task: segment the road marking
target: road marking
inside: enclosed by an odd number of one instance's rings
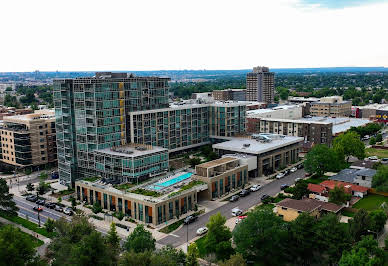
[[[38,212],[32,211],[22,206],[18,206],[18,207],[27,211],[36,215],[39,215],[36,213]],[[51,217],[45,215],[41,213],[40,212],[39,216],[43,217],[47,219],[53,219],[55,218]],[[58,215],[56,216],[62,217],[69,221],[71,220],[69,219],[68,218],[68,217],[60,215],[55,214]],[[53,213],[47,212],[51,214]]]
[[[180,238],[180,236],[174,234],[170,234],[170,235],[175,237]]]

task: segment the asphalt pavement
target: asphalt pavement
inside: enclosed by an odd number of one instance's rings
[[[273,196],[281,191],[280,187],[282,184],[286,184],[290,185],[294,184],[296,178],[305,178],[305,173],[304,169],[300,169],[295,172],[288,175],[279,180],[275,179],[271,182],[265,185],[258,191],[252,192],[246,197],[241,197],[238,201],[234,202],[230,202],[218,208],[211,211],[200,216],[197,221],[189,225],[185,225],[180,229],[157,241],[157,243],[164,245],[170,245],[174,247],[177,247],[196,237],[196,233],[197,229],[206,225],[211,215],[213,215],[219,212],[228,219],[232,217],[231,210],[234,208],[240,208],[243,212],[256,205],[261,202],[261,196],[265,194]]]

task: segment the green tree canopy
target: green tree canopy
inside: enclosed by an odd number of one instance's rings
[[[355,242],[360,241],[361,237],[368,234],[368,230],[370,226],[371,223],[370,218],[368,213],[365,209],[361,209],[354,215],[353,219],[349,219],[349,227],[350,233],[353,237]]]
[[[20,229],[13,227],[15,226],[7,225],[0,228],[0,265],[11,265],[15,266],[34,265],[39,265],[38,260],[40,259],[36,256],[36,252],[33,244],[26,234],[22,233]]]
[[[237,253],[242,254],[244,258],[248,260],[262,263],[264,265],[279,265],[283,264],[288,253],[289,244],[287,243],[288,235],[288,229],[284,221],[279,217],[274,214],[272,210],[262,209],[257,209],[250,213],[249,213],[247,218],[246,218],[236,226],[233,232],[233,237]]]
[[[9,194],[9,188],[7,184],[5,179],[1,178],[0,181],[0,211],[8,215],[13,216],[17,216],[18,207],[17,207],[15,202],[13,200],[13,194]]]
[[[377,170],[376,174],[373,177],[372,182],[372,186],[374,189],[375,187],[377,191],[382,192],[388,192],[388,166],[384,165],[380,165]]]
[[[383,229],[385,224],[387,220],[387,216],[385,212],[381,209],[377,209],[372,211],[369,213],[370,224],[369,229],[370,230],[374,232],[379,232]]]
[[[331,202],[339,205],[344,204],[351,199],[351,195],[346,193],[343,186],[335,186],[334,189],[330,190],[329,193],[329,202]]]
[[[307,153],[305,162],[304,163],[305,170],[309,173],[315,173],[319,175],[323,175],[326,172],[337,168],[338,164],[338,159],[335,152],[326,145],[319,144],[316,145]]]
[[[378,247],[378,243],[370,236],[366,236],[359,242],[356,245],[350,252],[345,250],[343,253],[338,265],[341,266],[350,266],[367,265],[372,266],[370,265],[380,266],[384,265],[384,252]]]
[[[365,156],[365,147],[364,143],[360,140],[360,135],[353,131],[350,131],[345,133],[338,136],[334,139],[333,146],[336,151],[340,151],[342,153],[349,159],[349,156],[354,156],[358,158],[359,159],[363,159]]]
[[[93,225],[88,222],[88,218],[84,216],[77,216],[73,216],[71,223],[62,218],[55,222],[57,235],[53,240],[49,246],[49,255],[53,260],[52,265],[111,265],[116,259],[111,251],[110,246],[106,244],[106,240],[100,233],[95,230]]]
[[[205,238],[204,244],[206,252],[206,254],[215,253],[218,260],[224,260],[228,259],[231,254],[233,254],[233,249],[231,246],[231,239],[232,235],[229,229],[225,224],[227,218],[223,217],[219,212],[217,214],[210,216],[209,221],[207,224],[208,232]]]
[[[218,265],[223,266],[246,266],[246,263],[242,255],[240,254],[235,254],[231,256],[230,259],[225,261],[226,262],[222,262]]]
[[[187,266],[197,266],[199,265],[197,259],[199,256],[199,251],[197,246],[195,242],[193,242],[188,246],[187,257]]]
[[[133,232],[128,236],[127,240],[124,245],[126,250],[129,251],[133,250],[133,251],[137,253],[147,251],[147,250],[151,251],[155,250],[155,239],[153,238],[151,233],[144,228],[144,225],[138,224],[135,228]]]

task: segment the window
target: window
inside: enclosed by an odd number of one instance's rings
[[[43,132],[41,130],[40,135],[43,135]]]
[[[47,159],[44,157],[42,157],[43,162],[45,160]]]
[[[40,148],[44,148],[44,145],[40,145]]]
[[[42,137],[42,139],[40,139],[40,142],[44,142],[45,141]]]

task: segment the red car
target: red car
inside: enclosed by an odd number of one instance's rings
[[[43,208],[39,206],[35,206],[34,205],[33,210],[40,212],[43,211]]]

